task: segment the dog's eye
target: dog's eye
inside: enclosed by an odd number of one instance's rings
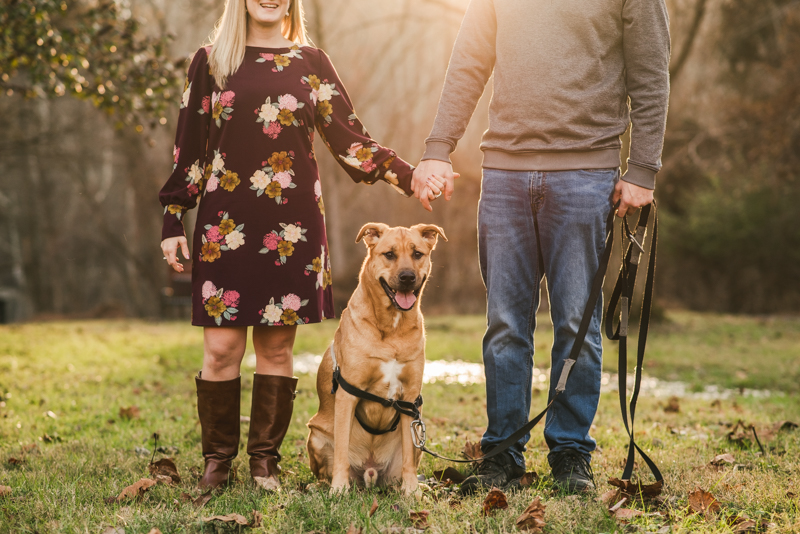
[[[385,253],[384,252],[384,256],[389,260],[392,260],[396,258],[396,257],[394,253],[395,252],[389,251]]]
[[[421,259],[424,255],[424,254],[418,251],[415,251],[413,254],[414,259],[418,259],[417,260]]]

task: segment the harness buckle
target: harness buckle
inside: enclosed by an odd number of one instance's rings
[[[426,443],[427,438],[426,433],[426,427],[424,422],[420,419],[415,419],[411,424],[412,438],[414,446],[418,449],[422,450]]]

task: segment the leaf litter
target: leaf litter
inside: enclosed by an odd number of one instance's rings
[[[251,528],[255,528],[260,527],[263,521],[263,514],[257,510],[253,510],[252,515],[253,515],[252,520],[249,520],[243,516],[237,513],[232,513],[225,515],[216,515],[202,518],[203,522],[209,523],[216,521],[228,524],[234,524]]]
[[[147,478],[143,478],[135,483],[123,489],[119,495],[115,497],[110,497],[104,500],[109,504],[121,502],[128,499],[134,499],[141,498],[149,489],[157,484],[156,480]]]
[[[429,527],[427,520],[430,513],[428,510],[421,510],[419,511],[409,511],[409,517],[415,529],[425,530]]]
[[[694,491],[689,494],[688,499],[689,508],[695,513],[702,514],[707,518],[711,515],[720,511],[721,507],[719,502],[714,495],[698,487]]]
[[[541,534],[545,525],[544,514],[546,506],[542,504],[538,496],[534,500],[515,521],[515,525],[517,529],[531,532],[533,534]]]
[[[508,504],[506,496],[500,489],[493,487],[489,492],[484,500],[482,507],[482,512],[484,515],[488,515],[497,509],[508,509]]]

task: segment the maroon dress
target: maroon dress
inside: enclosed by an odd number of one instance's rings
[[[193,324],[199,326],[293,325],[311,323],[334,317],[329,250],[327,242],[320,178],[313,150],[315,127],[336,159],[355,182],[385,181],[408,197],[413,167],[373,140],[361,124],[327,54],[310,46],[283,48],[247,47],[242,65],[221,91],[216,85],[206,60],[211,49],[201,48],[192,60],[183,94],[175,144],[173,172],[159,194],[164,210],[162,239],[184,235],[182,216],[200,200],[192,251]]]

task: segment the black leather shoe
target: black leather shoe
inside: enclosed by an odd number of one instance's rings
[[[502,489],[507,489],[519,486],[519,480],[525,473],[525,468],[518,465],[511,454],[507,451],[496,456],[483,461],[478,465],[477,474],[469,477],[461,483],[460,490],[462,494],[471,494],[482,489],[490,490],[493,486]]]
[[[595,490],[593,474],[589,463],[582,454],[575,450],[566,450],[552,454],[550,459],[548,459],[552,470],[552,476],[556,485],[564,491],[571,493],[577,493]]]

